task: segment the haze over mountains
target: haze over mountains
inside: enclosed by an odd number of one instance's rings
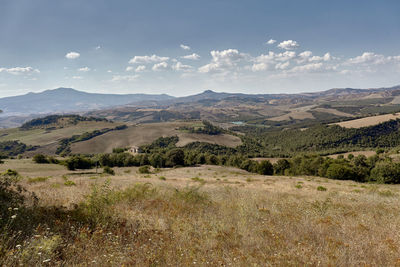
[[[269,120],[273,121],[304,120],[316,118],[323,113],[329,113],[330,117],[334,116],[343,118],[369,114],[393,112],[400,108],[400,86],[386,88],[358,89],[349,88],[333,89],[319,92],[292,94],[260,94],[220,93],[208,90],[199,94],[183,97],[174,97],[169,95],[129,94],[124,95],[88,93],[69,88],[61,88],[11,97],[0,98],[0,108],[3,112],[0,117],[0,127],[16,127],[25,121],[32,118],[57,113],[81,113],[116,120],[132,122],[153,122],[186,119],[204,119],[221,122],[239,121],[258,121]]]
[[[59,89],[48,90],[38,93],[29,93],[24,95],[2,98],[0,98],[0,107],[3,111],[3,115],[9,116],[14,115],[21,115],[44,114],[59,112],[71,112],[84,111],[109,107],[118,105],[122,105],[130,103],[166,100],[173,98],[173,97],[163,94],[158,95],[140,94],[127,94],[123,95],[113,94],[107,94],[89,93],[69,88],[57,88]]]

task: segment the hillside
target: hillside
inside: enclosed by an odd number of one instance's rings
[[[3,111],[2,116],[8,116],[51,113],[84,111],[122,105],[130,103],[141,102],[141,103],[171,99],[173,97],[166,95],[129,94],[125,95],[89,93],[76,90],[69,88],[60,88],[52,90],[48,90],[38,93],[30,93],[19,96],[0,98],[0,107]]]
[[[207,120],[223,124],[227,127],[232,126],[232,122],[238,122],[269,127],[292,127],[308,125],[318,122],[327,123],[381,114],[400,112],[400,86],[386,88],[356,89],[351,88],[333,89],[319,92],[292,94],[260,94],[222,93],[209,90],[199,94],[182,97],[173,97],[166,95],[131,94],[125,95],[87,93],[67,88],[61,88],[47,91],[0,99],[0,108],[4,111],[0,116],[0,127],[16,127],[30,119],[48,114],[72,112],[126,122],[138,123],[176,121],[189,119],[193,120]]]
[[[400,230],[400,185],[361,184],[351,181],[336,181],[322,178],[270,176],[257,175],[233,168],[203,165],[198,167],[165,169],[149,174],[140,174],[137,167],[115,168],[115,176],[97,173],[93,170],[72,172],[60,165],[36,164],[29,160],[8,160],[0,168],[2,173],[11,168],[20,173],[20,184],[38,196],[38,204],[34,206],[20,205],[18,210],[8,211],[5,218],[19,233],[17,250],[13,239],[7,239],[11,244],[0,258],[7,266],[24,265],[43,265],[44,259],[56,266],[71,265],[92,265],[145,266],[157,265],[186,266],[231,266],[263,266],[267,262],[275,266],[299,265],[324,266],[397,266],[400,238],[397,234]],[[16,215],[16,219],[10,219],[10,215]],[[6,230],[7,237],[13,235]]]
[[[196,95],[160,101],[149,104],[138,105],[132,104],[120,107],[89,112],[88,115],[129,122],[139,123],[152,122],[174,121],[184,119],[197,119],[213,121],[228,128],[238,123],[250,125],[276,128],[295,127],[308,127],[316,123],[329,123],[382,114],[392,113],[400,111],[400,105],[397,101],[400,94],[400,86],[389,88],[367,89],[333,89],[321,92],[297,94],[259,94],[219,93],[208,90]]]

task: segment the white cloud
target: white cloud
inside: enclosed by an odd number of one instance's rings
[[[14,67],[12,68],[0,68],[0,73],[3,72],[4,72],[15,75],[24,74],[29,74],[40,73],[40,71],[31,67]]]
[[[158,56],[154,54],[151,56],[136,56],[132,58],[129,62],[130,64],[145,63],[153,63],[165,61],[169,60],[169,57],[164,57]]]
[[[90,71],[90,68],[88,67],[81,67],[83,68],[79,68],[78,71],[82,72],[86,72]]]
[[[222,71],[236,66],[238,62],[239,62],[247,57],[247,55],[239,52],[237,49],[229,49],[221,51],[216,51],[214,50],[210,52],[212,57],[212,62],[199,68],[199,72],[204,73],[206,73],[214,71]]]
[[[153,71],[159,71],[168,69],[169,66],[167,62],[163,62],[155,64],[154,64],[152,68]]]
[[[176,64],[172,66],[172,70],[173,69],[177,71],[183,71],[187,72],[192,70],[193,67],[189,65],[185,65],[180,62],[177,62]]]
[[[180,58],[192,60],[196,60],[200,59],[200,56],[198,54],[194,53],[190,55],[183,56]]]
[[[252,65],[251,70],[255,72],[259,71],[263,71],[268,69],[269,67],[269,65],[265,63],[256,63],[258,64],[253,64],[253,67]]]
[[[140,76],[138,75],[114,75],[111,80],[112,82],[116,82],[127,81],[129,82],[137,80]]]
[[[84,78],[81,76],[73,76],[72,79],[80,80]]]
[[[287,62],[279,63],[275,66],[275,69],[278,69],[283,70],[288,68],[290,64],[288,61]]]
[[[365,52],[360,56],[355,57],[347,60],[346,64],[376,64],[374,65],[387,63],[393,58],[391,57],[386,57],[382,55],[373,53],[374,52]]]
[[[312,72],[321,71],[323,68],[323,64],[321,63],[310,63],[305,65],[297,66],[291,69],[290,72],[295,73],[299,73]]]
[[[139,65],[135,70],[135,72],[142,72],[146,70],[146,66],[143,65]]]
[[[280,43],[279,43],[277,47],[285,50],[293,50],[299,47],[299,44],[295,41],[291,40],[287,40],[285,41],[284,41]]]
[[[127,66],[129,67],[126,67],[125,71],[133,71],[134,69],[135,68],[131,66]]]
[[[99,46],[97,46],[96,45],[95,50],[100,50],[101,48],[100,44]]]
[[[190,50],[191,49],[190,46],[189,46],[182,44],[179,46],[184,50]]]
[[[68,53],[64,56],[68,59],[75,59],[80,57],[80,53],[76,52],[70,52]]]
[[[112,73],[112,70],[107,70],[108,73]]]
[[[271,39],[268,41],[267,42],[268,45],[272,45],[272,44],[276,43],[276,40],[272,39]]]

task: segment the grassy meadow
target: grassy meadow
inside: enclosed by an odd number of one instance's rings
[[[114,168],[115,175],[101,174],[102,170],[70,171],[60,165],[36,164],[28,159],[18,160],[8,160],[0,166],[0,173],[12,168],[19,173],[19,182],[28,192],[35,192],[37,200],[28,196],[24,207],[8,207],[9,216],[1,235],[0,263],[7,266],[22,265],[57,266],[61,265],[108,266],[122,265],[129,266],[293,266],[305,265],[310,266],[395,266],[400,264],[400,185],[387,185],[365,184],[314,177],[297,177],[263,176],[233,168],[203,165],[198,167],[152,170],[151,173],[139,173],[137,167],[123,168]]]

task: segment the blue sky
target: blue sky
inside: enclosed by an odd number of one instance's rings
[[[207,90],[253,93],[289,93],[322,90],[339,87],[370,88],[400,84],[400,1],[355,1],[294,0],[249,0],[245,1],[225,0],[180,1],[176,0],[119,1],[91,0],[82,1],[26,0],[1,0],[0,8],[0,97],[40,91],[60,87],[70,87],[90,92],[117,93],[166,93],[177,96],[187,95]]]

